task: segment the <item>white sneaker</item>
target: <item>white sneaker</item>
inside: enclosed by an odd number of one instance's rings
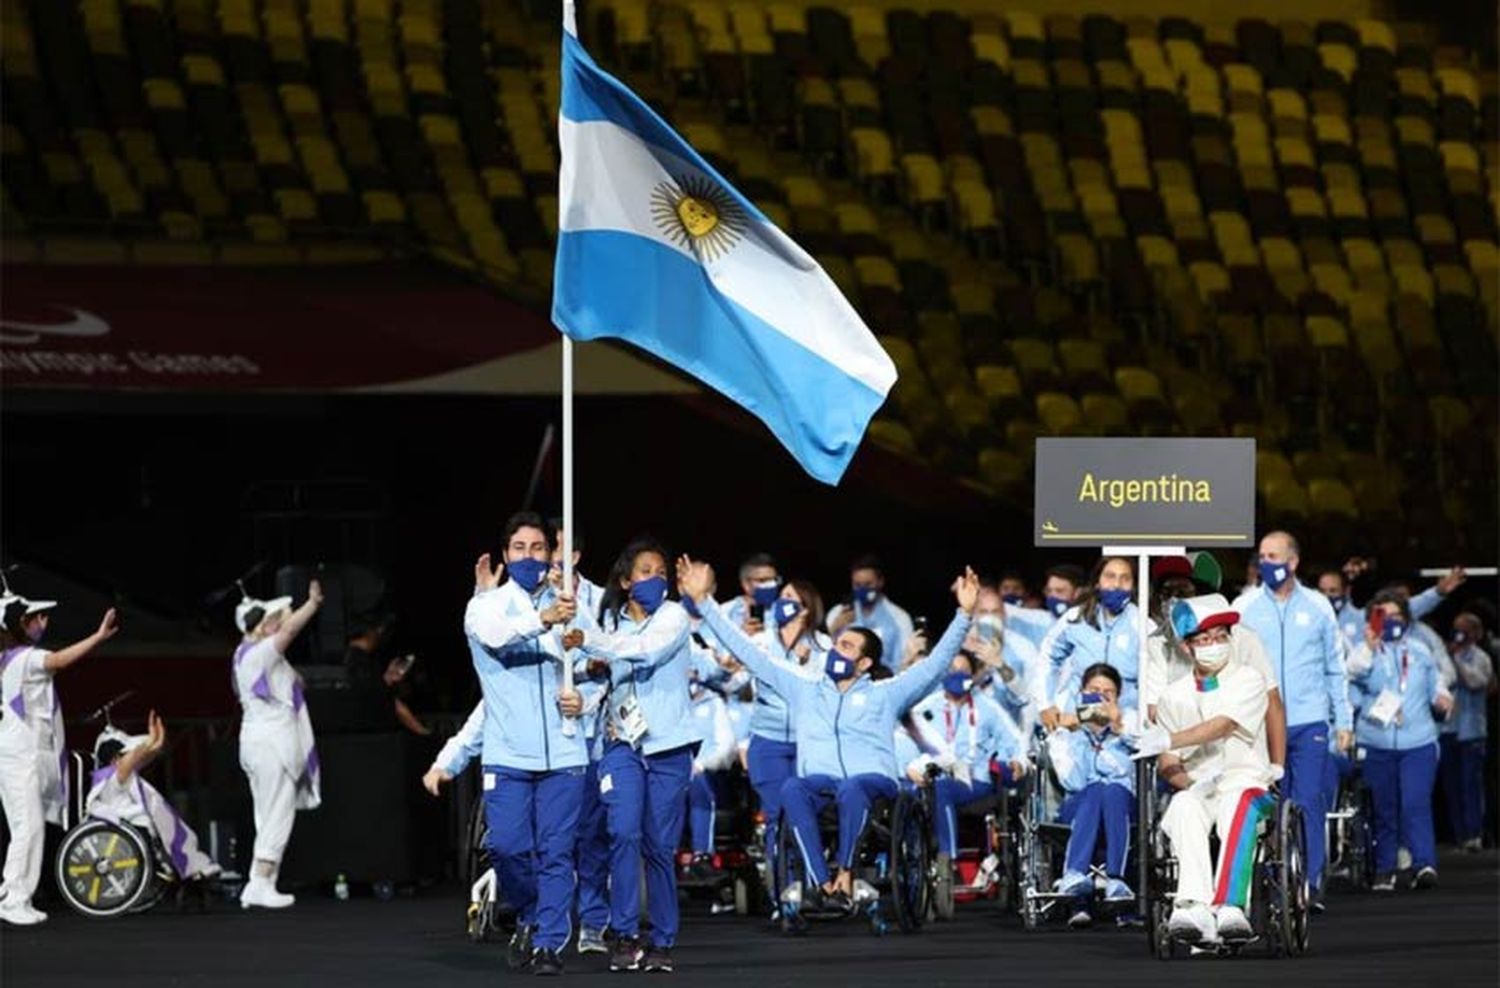
[[[1199,903],[1188,904],[1180,904],[1174,907],[1169,919],[1169,933],[1173,939],[1188,943],[1205,943],[1214,942],[1217,938],[1217,930],[1213,913],[1206,905]]]
[[[1216,924],[1219,937],[1226,941],[1246,940],[1253,937],[1253,930],[1241,907],[1226,904],[1218,906],[1216,914]]]
[[[294,904],[295,896],[278,892],[268,879],[256,877],[245,885],[240,897],[240,905],[245,909],[256,907],[274,909],[286,908]]]
[[[1397,871],[1404,871],[1409,870],[1412,866],[1412,857],[1408,848],[1404,847],[1399,847],[1397,854]]]
[[[29,926],[41,924],[47,920],[47,914],[35,909],[26,903],[7,903],[0,905],[0,921],[19,926]]]
[[[1058,893],[1065,896],[1082,898],[1092,895],[1094,888],[1093,882],[1090,876],[1077,872],[1068,872],[1061,877],[1056,884],[1056,889]]]

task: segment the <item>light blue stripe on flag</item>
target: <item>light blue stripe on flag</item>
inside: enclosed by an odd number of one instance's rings
[[[574,339],[620,338],[645,349],[723,393],[760,418],[812,477],[837,484],[896,377],[894,366],[866,326],[820,267],[736,190],[627,87],[598,68],[573,35],[565,31],[562,66],[560,213],[553,309],[555,325]]]

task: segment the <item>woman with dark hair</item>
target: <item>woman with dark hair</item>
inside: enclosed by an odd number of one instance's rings
[[[1139,652],[1137,609],[1132,600],[1136,582],[1131,561],[1122,557],[1102,557],[1093,569],[1089,588],[1045,636],[1039,649],[1038,672],[1032,683],[1033,695],[1043,724],[1049,731],[1058,727],[1059,713],[1058,697],[1076,693],[1081,685],[1080,670],[1100,663],[1112,666],[1122,678],[1119,706],[1133,716],[1137,703]]]
[[[1357,714],[1356,740],[1365,751],[1364,776],[1372,794],[1375,847],[1375,891],[1391,891],[1395,888],[1398,845],[1406,846],[1412,855],[1412,888],[1425,889],[1436,885],[1436,850],[1432,814],[1432,797],[1439,759],[1438,728],[1434,712],[1446,716],[1454,705],[1431,651],[1419,638],[1409,633],[1412,622],[1407,598],[1403,592],[1389,588],[1376,594],[1368,603],[1364,642],[1346,662]]]
[[[1048,750],[1057,779],[1067,794],[1060,809],[1059,820],[1072,826],[1065,857],[1065,869],[1057,890],[1076,899],[1069,921],[1070,928],[1089,926],[1094,885],[1090,874],[1101,829],[1104,834],[1106,847],[1103,864],[1106,877],[1105,899],[1116,902],[1134,899],[1134,893],[1124,880],[1131,825],[1135,813],[1134,782],[1135,769],[1130,745],[1125,736],[1125,716],[1118,703],[1123,679],[1113,666],[1098,662],[1083,671],[1081,692],[1069,698],[1069,711],[1061,715],[1061,728],[1048,737]]]
[[[765,850],[769,873],[774,874],[781,808],[781,788],[796,772],[797,754],[795,728],[785,699],[766,680],[757,678],[747,757],[748,774],[765,820]],[[767,628],[757,640],[769,657],[788,666],[810,670],[810,676],[819,675],[824,657],[833,644],[823,630],[825,615],[821,594],[808,580],[789,580],[767,613]]]
[[[78,661],[118,631],[114,609],[106,612],[95,634],[54,653],[37,647],[46,630],[54,601],[31,601],[7,591],[0,598],[0,716],[0,798],[10,835],[0,887],[0,920],[15,925],[35,925],[48,917],[31,906],[43,864],[45,827],[48,822],[62,826],[68,797],[63,719],[54,684],[55,674]]]
[[[668,597],[668,555],[658,542],[644,537],[629,544],[615,562],[604,585],[595,628],[573,631],[565,640],[593,662],[607,663],[609,686],[606,729],[608,740],[598,768],[600,798],[606,807],[611,859],[610,926],[617,938],[611,951],[611,971],[672,971],[671,952],[679,926],[675,857],[682,836],[697,739],[692,727],[689,682],[692,663],[689,613]],[[641,874],[643,861],[651,927],[649,948],[639,943]]]

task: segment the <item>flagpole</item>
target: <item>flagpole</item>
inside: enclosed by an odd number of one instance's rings
[[[573,342],[570,336],[563,332],[562,337],[562,503],[563,533],[562,540],[563,592],[575,594],[572,545],[574,541],[573,460],[574,449],[573,438]],[[573,690],[574,680],[572,663],[566,656],[563,665],[563,683],[566,690]],[[570,733],[575,721],[568,717],[564,722],[564,732]]]

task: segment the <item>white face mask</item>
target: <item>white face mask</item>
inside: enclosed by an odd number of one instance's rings
[[[1201,645],[1193,649],[1194,661],[1199,668],[1210,673],[1216,673],[1226,665],[1230,657],[1231,646],[1229,642]]]

